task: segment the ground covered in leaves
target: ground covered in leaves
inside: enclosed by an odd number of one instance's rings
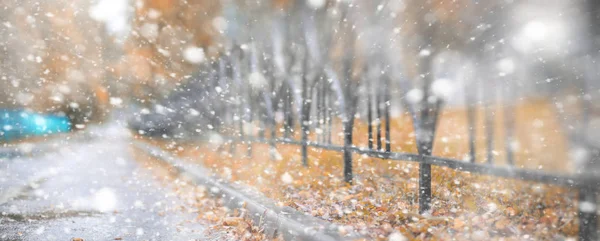
[[[144,164],[145,168],[152,171],[157,179],[165,185],[173,188],[175,194],[186,204],[174,208],[173,211],[198,214],[195,220],[188,220],[191,222],[199,222],[207,227],[202,240],[228,240],[233,241],[278,240],[282,240],[278,237],[268,237],[263,233],[261,225],[256,225],[247,216],[247,211],[243,208],[232,210],[223,205],[223,200],[211,194],[211,190],[207,190],[206,187],[193,184],[187,180],[179,178],[176,172],[170,167],[146,155],[136,151],[136,160]]]
[[[289,206],[307,214],[344,225],[340,233],[355,231],[373,239],[407,240],[552,240],[576,237],[578,228],[576,190],[530,182],[477,175],[441,167],[432,167],[433,202],[431,212],[424,215],[418,214],[418,163],[386,160],[354,155],[353,164],[355,176],[354,185],[348,185],[342,181],[342,158],[340,153],[310,148],[309,153],[309,167],[302,166],[298,147],[291,145],[277,145],[277,155],[272,155],[268,145],[253,144],[250,156],[246,144],[208,143],[183,143],[169,141],[163,143],[165,148],[169,149],[188,160],[201,163],[224,179],[245,184],[262,192],[282,205]],[[498,165],[505,165],[503,147],[508,144],[514,145],[516,166],[547,171],[570,170],[565,161],[568,155],[565,137],[558,131],[560,127],[547,104],[534,102],[515,107],[516,134],[512,143],[505,143],[503,124],[495,125],[494,156]],[[460,159],[468,152],[464,111],[448,111],[443,113],[438,129],[434,155]],[[415,152],[414,137],[409,118],[399,117],[392,122],[392,152]],[[478,162],[484,162],[486,138],[483,124],[480,120],[476,125]],[[355,145],[366,146],[366,125],[359,121],[355,130]],[[503,112],[494,112],[495,119],[503,121]],[[478,110],[478,119],[482,120],[483,112]],[[337,136],[333,143],[341,143]]]

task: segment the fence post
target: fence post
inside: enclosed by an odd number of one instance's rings
[[[303,120],[305,119],[303,118],[301,126],[302,132],[302,142],[301,151],[302,159],[302,163],[304,166],[308,166],[308,159],[307,161],[308,155],[307,151],[308,143],[308,133],[307,133],[309,130],[307,120]]]
[[[432,128],[430,128],[430,119],[429,106],[424,106],[422,112],[419,126],[421,127],[417,131],[417,146],[419,155],[421,159],[419,166],[419,213],[423,213],[429,210],[431,206],[430,207],[432,189],[431,186],[431,165],[423,163],[425,156],[430,156],[432,152],[434,133]]]
[[[469,162],[475,162],[476,148],[475,143],[476,145],[475,127],[476,123],[476,116],[475,101],[473,98],[469,88],[465,88],[465,96],[467,108],[467,123],[468,127],[469,147]]]
[[[349,117],[348,116],[348,120],[344,121],[343,126],[344,140],[343,153],[343,157],[344,169],[343,171],[344,175],[344,180],[346,183],[353,184],[353,180],[352,159],[352,151],[351,149],[353,141],[353,126],[354,120],[353,116]]]
[[[373,148],[373,137],[372,108],[372,90],[370,86],[370,81],[366,81],[367,83],[367,122],[368,142],[368,147],[371,151]]]
[[[419,166],[419,195],[418,199],[419,203],[419,213],[422,214],[429,210],[431,207],[431,195],[432,191],[431,182],[431,165],[423,163],[424,159],[424,156],[428,156],[432,154],[431,153],[432,141],[421,141],[418,143],[419,155],[421,158]]]
[[[377,150],[381,151],[383,149],[382,138],[382,112],[381,114],[382,107],[381,105],[382,101],[382,97],[381,95],[379,85],[377,89],[376,87],[376,93],[375,100],[376,106],[375,110],[377,123],[376,121],[376,138]]]
[[[431,182],[431,164],[424,163],[424,158],[427,156],[431,156],[435,137],[436,128],[443,100],[438,96],[431,96],[430,89],[432,81],[432,77],[430,72],[431,64],[431,55],[423,57],[422,62],[423,73],[428,73],[423,76],[423,92],[424,94],[420,104],[420,118],[414,123],[415,127],[418,153],[421,158],[419,168],[419,213],[423,214],[431,208],[432,189]]]
[[[421,163],[419,169],[419,213],[422,214],[429,210],[431,206],[430,204],[431,200],[431,194],[432,190],[431,185],[431,165],[427,164]]]
[[[277,147],[276,143],[277,133],[276,135],[277,129],[277,124],[274,116],[273,115],[270,121],[271,127],[271,131],[269,140],[270,148],[270,156],[272,160],[277,160]]]
[[[284,102],[284,117],[285,115],[284,122],[284,138],[290,138],[293,128],[292,106],[292,102],[291,91],[289,87],[286,90],[286,94]]]
[[[353,145],[353,132],[354,120],[357,108],[357,104],[358,96],[356,90],[357,90],[359,81],[353,81],[351,74],[351,66],[347,59],[344,65],[345,67],[346,79],[350,81],[346,86],[346,95],[345,99],[347,100],[345,108],[346,113],[342,123],[343,127],[344,144],[343,147],[343,158],[344,168],[343,166],[344,180],[345,182],[351,185],[353,184],[352,152],[351,148]]]
[[[391,153],[391,133],[390,131],[391,127],[390,110],[391,100],[390,87],[391,89],[390,82],[390,78],[386,76],[385,75],[384,104],[384,108],[385,106],[384,112],[385,124],[385,151],[389,153],[390,151]]]
[[[310,87],[308,86],[308,82],[306,74],[302,79],[302,94],[301,117],[301,135],[302,145],[301,147],[302,163],[305,167],[308,166],[308,152],[307,154],[308,141],[310,114],[310,110],[311,104],[309,99],[311,95],[309,92]],[[307,65],[305,62],[305,68]]]
[[[512,166],[514,165],[514,158],[513,143],[515,140],[514,134],[515,124],[514,114],[515,108],[515,104],[508,100],[515,99],[513,94],[512,96],[509,90],[509,82],[505,80],[505,86],[501,92],[501,100],[504,104],[503,112],[504,118],[505,140],[506,159],[508,164]]]
[[[492,107],[493,103],[484,103],[485,121],[486,140],[487,148],[487,154],[486,159],[487,163],[492,164],[494,161],[494,153],[493,155],[494,149],[494,117]]]
[[[331,97],[328,95],[326,103],[326,116],[327,130],[326,139],[327,137],[326,143],[331,144],[332,142],[331,133],[332,135],[332,122],[333,124],[332,114],[333,110],[331,109],[332,107],[331,101],[332,103]]]
[[[590,241],[598,239],[597,230],[598,225],[597,204],[597,197],[596,188],[589,184],[587,184],[579,189],[578,213],[579,221],[579,240],[584,241]]]

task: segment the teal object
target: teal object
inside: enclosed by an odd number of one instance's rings
[[[40,136],[51,134],[69,132],[71,129],[71,123],[68,117],[64,116],[48,114],[41,114],[25,110],[4,110],[0,109],[0,142],[10,141],[27,137]]]

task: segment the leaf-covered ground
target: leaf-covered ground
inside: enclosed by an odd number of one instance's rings
[[[531,182],[477,175],[441,167],[432,167],[433,200],[431,213],[423,215],[417,214],[418,163],[384,160],[354,155],[355,185],[349,186],[342,181],[342,162],[340,153],[315,149],[309,150],[309,167],[302,167],[298,146],[277,145],[278,158],[273,159],[268,145],[252,144],[252,156],[247,155],[247,145],[237,144],[233,146],[213,143],[179,143],[172,141],[164,145],[189,161],[201,163],[226,180],[243,183],[262,192],[279,203],[320,218],[345,225],[339,229],[341,233],[355,231],[374,239],[445,240],[491,240],[495,239],[512,240],[562,239],[576,236],[578,227],[575,190]],[[548,104],[538,101],[519,105],[515,109],[516,121],[514,143],[516,166],[537,169],[546,171],[571,170],[567,160],[568,148],[554,114]],[[462,159],[468,151],[466,121],[462,109],[442,113],[433,155]],[[397,116],[392,123],[392,149],[397,152],[415,152],[414,139],[409,118]],[[504,135],[502,110],[494,113],[496,121],[494,144],[494,156],[499,166],[504,164]],[[478,162],[483,162],[485,154],[485,141],[482,110],[478,110],[479,121],[476,126]],[[366,125],[359,121],[355,130],[355,145],[366,146]],[[340,143],[336,137],[333,143]]]
[[[203,240],[229,240],[234,241],[281,240],[280,237],[268,237],[263,233],[261,225],[256,225],[247,216],[247,211],[243,208],[232,210],[223,205],[223,200],[210,194],[211,190],[207,190],[207,187],[195,185],[186,180],[180,179],[171,168],[163,163],[157,161],[151,157],[135,151],[137,160],[144,164],[145,167],[153,172],[159,181],[174,189],[174,193],[186,204],[172,209],[175,211],[190,213],[195,213],[198,215],[195,220],[187,220],[191,222],[198,222],[208,227],[204,233]]]

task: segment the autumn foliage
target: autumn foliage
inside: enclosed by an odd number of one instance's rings
[[[105,57],[105,49],[111,46],[110,38],[100,23],[94,20],[86,13],[82,14],[80,9],[89,9],[90,3],[86,1],[66,1],[62,0],[52,1],[23,1],[3,0],[0,12],[0,19],[3,23],[0,27],[0,82],[3,87],[0,93],[0,107],[7,108],[23,107],[43,112],[62,112],[68,114],[76,124],[102,118],[108,105],[107,77],[111,75],[110,64]]]
[[[124,75],[132,79],[133,90],[135,97],[144,100],[151,99],[161,94],[168,93],[178,83],[184,81],[196,72],[199,65],[204,63],[206,59],[216,55],[220,49],[218,45],[220,36],[213,26],[213,19],[220,15],[220,1],[214,0],[196,0],[192,1],[174,0],[136,0],[134,4],[135,12],[133,20],[133,31],[125,46],[126,58],[122,64]]]

